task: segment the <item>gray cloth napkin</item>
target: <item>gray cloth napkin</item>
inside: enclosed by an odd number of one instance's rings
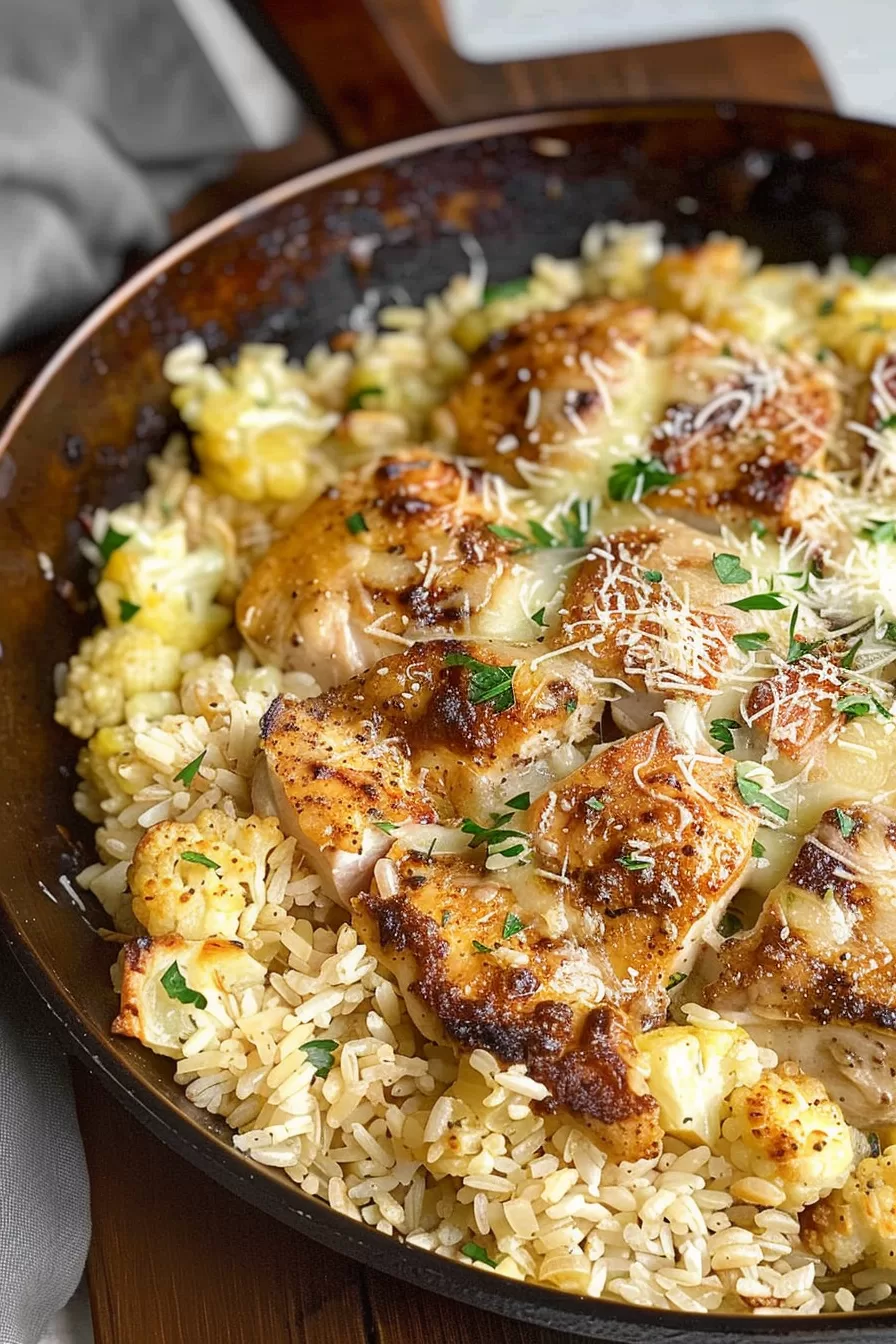
[[[0,938],[0,1344],[37,1344],[50,1317],[65,1303],[77,1287],[84,1265],[90,1233],[89,1198],[85,1163],[79,1135],[66,1060],[48,1024],[44,1008],[15,965]]]
[[[156,251],[166,240],[165,214],[205,182],[225,172],[231,156],[250,146],[250,136],[172,0],[0,0],[0,350],[80,314],[115,284],[127,253]]]

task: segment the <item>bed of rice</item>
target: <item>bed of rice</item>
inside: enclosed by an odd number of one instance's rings
[[[195,1105],[227,1119],[237,1148],[258,1164],[279,1168],[302,1189],[350,1217],[444,1257],[472,1263],[462,1248],[474,1241],[496,1266],[475,1262],[482,1271],[639,1305],[706,1312],[720,1309],[809,1313],[876,1305],[890,1296],[896,1272],[872,1270],[833,1282],[799,1244],[796,1217],[734,1201],[731,1168],[724,1159],[670,1139],[657,1160],[614,1164],[575,1126],[537,1115],[531,1105],[546,1093],[520,1066],[506,1068],[482,1049],[462,1061],[420,1037],[397,990],[284,840],[268,857],[261,898],[245,911],[239,934],[270,969],[264,985],[227,1000],[227,1022],[205,1021],[184,1044],[175,1075]],[[218,656],[185,655],[178,710],[156,722],[135,719],[133,744],[111,772],[102,760],[89,761],[75,804],[96,824],[99,860],[80,877],[122,929],[129,929],[125,872],[144,829],[165,818],[191,819],[208,806],[240,818],[251,813],[249,785],[261,714],[280,689],[309,696],[318,690],[310,678],[261,667],[232,640]],[[380,330],[366,329],[367,310],[352,315],[360,337],[352,354],[318,346],[297,370],[278,347],[251,347],[251,375],[260,380],[269,423],[301,423],[310,397],[322,415],[344,408],[351,375],[360,363],[384,390],[385,409],[353,416],[351,451],[376,451],[413,438],[467,363],[449,332],[459,316],[481,304],[484,277],[474,256],[472,271],[421,308],[395,307],[379,312]],[[211,541],[227,554],[230,593],[293,513],[288,506],[242,503],[198,483],[188,469],[182,439],[150,465],[151,485],[142,503],[127,508],[146,520],[182,516],[194,543]],[[660,248],[658,229],[646,227],[587,236],[580,261],[537,260],[526,306],[561,308],[584,292],[631,293]],[[195,340],[168,358],[187,424],[221,381]],[[329,1076],[320,1078],[301,1045],[322,1036],[339,1044]],[[204,751],[202,766],[188,786],[174,778],[178,769]],[[698,1008],[700,1023],[725,1032],[731,1025]],[[251,436],[259,425],[244,411],[235,432]],[[109,522],[99,511],[92,530],[98,541]],[[344,440],[331,448],[333,459],[346,452]]]

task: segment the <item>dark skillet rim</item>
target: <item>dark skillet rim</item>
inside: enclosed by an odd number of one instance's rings
[[[13,918],[0,891],[0,930],[22,970],[51,1012],[63,1040],[126,1108],[162,1141],[239,1197],[324,1245],[370,1267],[425,1288],[528,1323],[561,1330],[601,1329],[619,1341],[642,1341],[651,1328],[686,1338],[693,1332],[723,1334],[730,1344],[783,1335],[808,1341],[816,1337],[880,1338],[880,1331],[896,1331],[896,1310],[804,1316],[749,1316],[726,1313],[705,1314],[635,1306],[499,1278],[390,1239],[370,1227],[356,1223],[295,1187],[291,1189],[151,1088],[103,1034],[86,1024],[73,997],[45,968],[24,930]],[[561,130],[564,126],[608,123],[719,119],[734,121],[750,114],[819,123],[846,123],[855,129],[896,137],[895,127],[826,110],[734,100],[677,100],[632,103],[621,101],[499,117],[426,132],[333,161],[274,186],[201,226],[149,261],[105,299],[65,338],[36,375],[0,410],[0,456],[56,373],[81,344],[158,276],[189,257],[198,247],[269,209],[364,169],[474,140]]]

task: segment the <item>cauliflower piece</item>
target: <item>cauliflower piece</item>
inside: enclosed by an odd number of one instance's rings
[[[78,737],[91,738],[98,728],[119,726],[138,710],[156,719],[179,708],[176,692],[180,679],[180,650],[164,641],[155,631],[125,625],[99,631],[82,641],[78,651],[70,660],[64,688],[56,703],[55,719]]]
[[[824,1260],[833,1271],[840,1271],[864,1259],[875,1268],[896,1269],[896,1146],[891,1146],[880,1155],[861,1161],[842,1187],[805,1211],[800,1217],[802,1241],[810,1253]]]
[[[140,936],[122,949],[120,1008],[111,1028],[114,1033],[135,1038],[154,1052],[177,1059],[183,1057],[182,1043],[200,1026],[227,1027],[233,1023],[224,997],[263,983],[266,969],[237,943],[218,938],[190,942],[174,934],[158,939]]]
[[[195,431],[193,444],[203,477],[215,488],[245,501],[284,501],[306,496],[311,500],[334,476],[325,456],[315,451],[340,420],[339,414],[328,411],[309,395],[303,370],[287,365],[287,349],[278,345],[243,345],[235,366],[217,368],[204,363],[206,352],[200,342],[192,341],[169,355],[164,366],[165,375],[176,384],[171,397],[186,424]]]
[[[648,284],[647,298],[660,308],[680,310],[690,317],[699,320],[710,320],[718,306],[749,274],[755,263],[755,255],[741,239],[717,235],[695,247],[680,251],[668,250],[655,265]]]
[[[247,905],[263,903],[267,855],[284,839],[274,818],[231,819],[220,810],[205,809],[191,822],[165,820],[149,828],[138,844],[128,872],[133,914],[154,938],[174,933],[189,940],[236,936],[242,912]]]
[[[722,1125],[722,1138],[732,1165],[748,1178],[732,1186],[736,1196],[752,1203],[768,1203],[761,1188],[749,1181],[750,1177],[779,1188],[782,1198],[773,1202],[795,1212],[845,1184],[855,1160],[850,1132],[838,1105],[831,1100],[820,1082],[792,1067],[782,1066],[776,1071],[766,1070],[756,1084],[737,1088],[728,1099],[728,1115]]]
[[[864,281],[851,274],[848,281],[840,286],[835,294],[820,302],[815,328],[819,341],[859,369],[870,372],[877,359],[893,349],[896,338],[896,287],[891,276],[874,276]]]
[[[185,521],[181,518],[152,533],[142,531],[135,533],[110,556],[96,591],[107,623],[112,629],[126,623],[132,627],[153,630],[168,643],[186,652],[202,649],[231,623],[230,611],[213,601],[224,579],[226,560],[222,552],[208,545],[189,551]]]
[[[700,1026],[681,1026],[671,1025],[640,1035],[636,1040],[638,1051],[648,1070],[648,1087],[660,1106],[660,1123],[664,1132],[687,1142],[715,1146],[719,1139],[725,1100],[735,1087],[755,1085],[762,1072],[758,1048],[742,1028],[723,1029]]]

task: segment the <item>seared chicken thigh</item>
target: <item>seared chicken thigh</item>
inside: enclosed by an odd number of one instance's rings
[[[896,1122],[896,814],[873,805],[856,804],[826,812],[814,833],[807,837],[787,879],[772,891],[752,932],[726,941],[721,950],[721,974],[705,991],[705,1003],[746,1026],[754,1039],[823,1081],[849,1122],[860,1127]]]

